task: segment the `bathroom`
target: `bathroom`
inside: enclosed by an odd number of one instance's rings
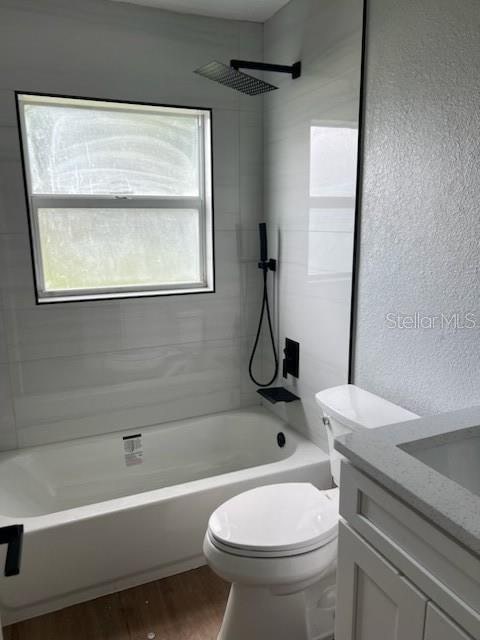
[[[0,0],[0,636],[5,640],[50,639],[341,640],[480,640],[480,277],[480,185],[478,127],[480,5],[477,0],[57,0]]]

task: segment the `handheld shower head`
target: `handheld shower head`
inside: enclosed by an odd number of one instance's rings
[[[268,255],[267,236],[266,223],[259,223],[259,227],[260,249],[260,262],[264,262],[268,261]]]
[[[291,74],[293,79],[300,77],[301,73],[301,63],[298,62],[290,66],[240,60],[231,60],[230,66],[224,64],[217,61],[213,61],[195,70],[195,73],[204,77],[251,96],[257,95],[278,89],[276,86],[255,77],[239,71],[240,68],[244,68],[265,71]]]

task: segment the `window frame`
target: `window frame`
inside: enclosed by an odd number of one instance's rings
[[[213,108],[83,97],[33,92],[16,91],[15,96],[25,194],[28,213],[30,244],[36,303],[40,305],[56,303],[101,300],[105,301],[118,299],[214,293],[215,289],[213,176]],[[112,109],[113,105],[120,105],[117,109],[133,112],[146,112],[160,108],[196,113],[200,129],[199,140],[199,194],[195,196],[156,196],[67,194],[34,194],[32,189],[27,134],[24,113],[24,104],[63,104],[74,108],[82,106]],[[49,291],[45,289],[41,244],[38,219],[38,210],[44,208],[125,209],[129,208],[154,209],[193,209],[199,212],[199,254],[201,278],[199,282],[128,286]]]

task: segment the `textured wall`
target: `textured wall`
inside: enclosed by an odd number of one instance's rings
[[[355,358],[355,383],[421,413],[432,413],[480,403],[480,159],[480,49],[479,45],[480,3],[475,0],[369,0],[366,120],[358,311]],[[388,322],[385,317],[388,313],[405,314],[427,316],[421,328],[400,328],[397,320]],[[460,324],[475,316],[477,328],[455,328],[441,319],[442,312],[449,320],[454,313],[459,313]]]
[[[279,267],[276,277],[276,317],[281,350],[286,336],[300,342],[300,375],[298,380],[279,377],[278,384],[288,386],[301,397],[302,403],[278,404],[273,408],[320,445],[326,447],[326,436],[314,398],[316,391],[347,382],[350,320],[351,278],[356,175],[356,151],[360,78],[362,0],[292,0],[265,24],[264,59],[286,64],[302,59],[302,77],[296,80],[285,77],[273,77],[280,88],[265,97],[265,214],[268,224],[272,257],[278,257]],[[265,363],[265,379],[272,368],[268,343],[264,343]]]
[[[233,408],[256,402],[258,397],[248,380],[246,359],[258,306],[257,249],[256,229],[262,198],[262,103],[192,74],[195,67],[212,59],[257,58],[263,54],[263,25],[182,15],[103,0],[0,0],[0,449],[48,442],[150,424]],[[213,107],[216,280],[216,294],[35,306],[14,96],[14,90]]]

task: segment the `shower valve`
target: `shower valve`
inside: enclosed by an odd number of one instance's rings
[[[292,375],[293,377],[298,378],[299,376],[299,354],[300,344],[297,342],[288,338],[285,338],[285,343],[283,365],[283,377],[287,378],[288,374]]]

